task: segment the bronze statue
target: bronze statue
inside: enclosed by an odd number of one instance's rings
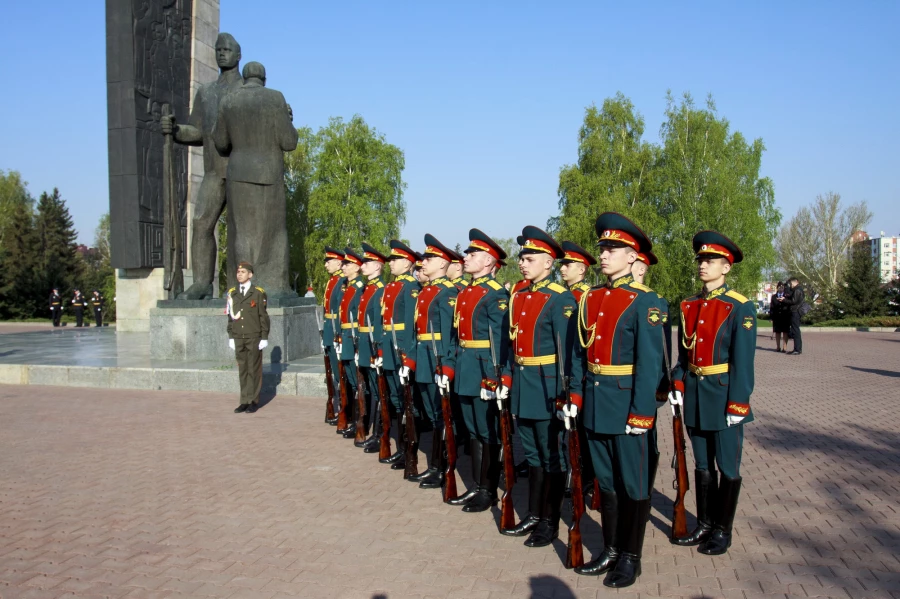
[[[241,48],[233,36],[227,33],[220,33],[217,38],[215,51],[220,73],[218,80],[204,85],[196,93],[188,125],[177,125],[173,116],[163,116],[160,120],[163,135],[174,133],[175,141],[185,145],[204,147],[204,175],[194,209],[192,222],[191,251],[194,282],[179,298],[184,299],[201,299],[213,297],[212,285],[216,268],[216,226],[226,203],[226,177],[228,161],[227,155],[219,155],[213,142],[212,135],[220,105],[226,95],[241,87],[242,79],[238,68],[241,57]],[[236,261],[230,246],[228,254],[228,272],[235,272]]]
[[[224,97],[219,106],[218,117],[212,136],[219,153],[229,157],[226,176],[226,195],[228,199],[228,224],[229,252],[255,265],[258,284],[264,287],[269,298],[297,295],[290,288],[288,279],[289,251],[286,221],[286,196],[284,184],[284,153],[296,149],[299,135],[292,123],[292,112],[281,92],[265,88],[265,68],[259,62],[250,62],[243,69],[244,84]]]

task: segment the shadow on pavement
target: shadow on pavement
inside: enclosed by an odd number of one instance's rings
[[[544,575],[546,576],[534,576],[529,579],[529,584],[531,588],[531,598],[547,598],[552,597],[558,599],[575,599],[576,596],[570,587],[565,582],[558,578]]]
[[[895,378],[900,378],[900,372],[877,369],[859,367],[851,366],[845,366],[848,368],[856,371],[880,375]]]

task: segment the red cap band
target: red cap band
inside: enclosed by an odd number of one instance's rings
[[[382,256],[372,253],[368,252],[364,252],[363,257],[364,260],[376,261],[384,264],[384,260]]]
[[[551,246],[543,241],[531,239],[527,239],[525,243],[522,247],[525,249],[546,253],[552,256],[555,256],[555,252]]]
[[[700,247],[697,253],[698,256],[706,254],[710,254],[720,256],[726,258],[730,264],[733,264],[734,258],[733,254],[723,246],[716,244],[705,244]]]
[[[425,254],[439,257],[444,259],[451,262],[451,257],[446,253],[438,247],[430,245],[426,247]]]
[[[580,253],[566,251],[563,260],[575,261],[581,263],[588,264],[588,260]]]
[[[358,258],[348,253],[344,256],[343,261],[345,262],[349,262],[357,265],[361,265],[362,263]]]
[[[401,249],[395,248],[391,252],[391,256],[394,257],[404,258],[413,262],[416,262],[416,256],[413,255]]]

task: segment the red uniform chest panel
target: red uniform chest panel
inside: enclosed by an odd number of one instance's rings
[[[440,292],[440,288],[436,285],[431,285],[422,289],[418,295],[415,315],[416,331],[417,335],[429,333],[429,321],[428,314],[431,304],[435,298]]]
[[[476,312],[479,302],[488,294],[488,289],[481,286],[468,286],[461,291],[457,299],[456,310],[456,318],[459,340],[476,340],[473,329],[476,318]]]
[[[515,294],[510,316],[511,322],[511,338],[513,342],[516,356],[527,357],[535,356],[534,347],[540,343],[539,334],[537,328],[540,315],[551,296],[545,293],[528,291],[528,289],[523,289]]]
[[[580,302],[581,299],[585,291],[577,288],[572,288],[571,291],[573,294],[575,298],[576,302]]]
[[[590,292],[588,297],[585,317],[588,322],[593,321],[595,339],[588,349],[588,358],[591,363],[608,365],[618,363],[613,361],[614,342],[616,329],[624,312],[628,309],[637,297],[637,293],[630,291],[625,288],[601,289]]]
[[[340,306],[340,319],[342,323],[349,323],[351,322],[350,318],[349,307],[357,290],[357,286],[350,284],[343,294]]]
[[[325,292],[325,311],[329,313],[333,313],[333,307],[331,306],[332,298],[332,293],[334,289],[335,285],[340,278],[336,276],[331,276],[326,285]]]
[[[698,366],[706,366],[722,363],[723,359],[716,353],[716,341],[720,331],[731,316],[734,307],[731,303],[715,299],[698,299],[682,303],[682,314],[684,325],[684,332],[682,342],[689,347],[693,342],[693,349],[689,350],[689,362]]]
[[[378,290],[378,285],[367,285],[364,290],[358,309],[358,321],[363,326],[372,326],[366,322],[366,317],[368,305],[372,298]]]
[[[394,318],[394,311],[396,302],[399,297],[404,287],[402,282],[394,281],[385,287],[382,302],[382,312],[383,324],[389,325]]]

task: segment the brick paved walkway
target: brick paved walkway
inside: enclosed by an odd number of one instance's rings
[[[644,573],[635,587],[618,592],[603,588],[600,579],[580,577],[562,567],[563,541],[551,548],[531,549],[496,532],[497,513],[465,514],[440,502],[439,492],[419,490],[322,424],[322,399],[275,398],[255,415],[232,415],[235,395],[0,386],[0,598],[24,597],[223,597],[265,599],[275,597],[603,597],[608,596],[759,597],[900,597],[900,334],[809,334],[803,357],[791,357],[764,350],[774,344],[761,336],[754,404],[758,421],[747,427],[743,494],[736,521],[734,546],[727,556],[711,558],[667,544],[671,508],[669,416],[661,411],[663,454],[645,550]],[[592,511],[582,524],[589,550],[599,546],[599,529]],[[517,506],[524,504],[525,481],[517,486]]]

